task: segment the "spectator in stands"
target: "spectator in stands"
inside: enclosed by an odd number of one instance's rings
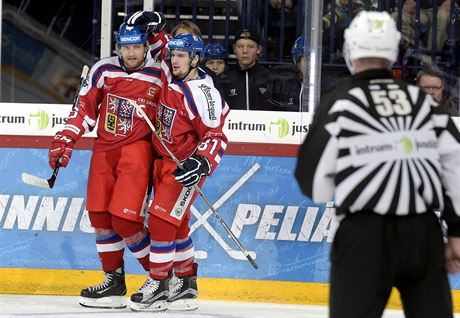
[[[182,21],[172,28],[170,35],[173,37],[178,34],[195,34],[201,37],[201,31],[197,24],[187,20],[184,20]]]
[[[257,32],[251,29],[242,29],[236,33],[233,49],[237,59],[237,64],[225,72],[227,79],[223,84],[224,96],[231,109],[260,110],[274,110],[273,103],[269,101],[272,97],[268,89],[272,82],[277,78],[275,74],[258,63],[258,57],[262,50],[260,37]]]
[[[302,31],[297,29],[303,21],[303,17],[301,9],[303,1],[291,0],[284,0],[284,30],[281,29],[281,13],[283,9],[283,5],[282,0],[258,0],[258,11],[259,23],[263,29],[267,22],[267,30],[264,30],[264,35],[268,38],[267,57],[271,59],[278,59],[279,56],[283,57],[289,55],[289,49],[288,45],[284,45],[284,52],[279,52],[280,36],[281,32],[283,32],[285,38],[284,43],[292,43],[295,39],[297,33]],[[268,6],[268,14],[265,18],[266,6]],[[301,21],[297,21],[299,16]]]
[[[460,116],[460,103],[459,99],[460,91],[460,76],[452,89],[448,98],[445,104],[445,107],[451,116],[456,116],[456,117]]]
[[[302,111],[302,99],[303,77],[305,70],[308,65],[306,65],[306,59],[304,53],[304,46],[305,42],[303,36],[299,36],[295,41],[291,49],[291,54],[292,54],[294,70],[291,67],[289,74],[283,77],[282,73],[278,73],[281,77],[277,80],[272,82],[272,86],[270,86],[269,90],[272,94],[272,101],[276,110],[281,111]],[[308,41],[306,45],[309,45]]]
[[[228,51],[219,43],[209,43],[205,48],[203,54],[204,65],[200,66],[204,71],[212,77],[215,86],[224,97],[225,91],[224,84],[227,80],[225,73],[226,68],[227,70]]]
[[[336,0],[335,11],[335,25],[336,31],[340,30],[343,31],[350,23],[353,17],[359,12],[364,9],[364,0],[355,0],[350,2],[349,0]],[[329,4],[328,10],[322,18],[323,22],[323,30],[327,30],[330,28],[332,19],[332,9]],[[376,9],[372,7],[371,9]]]
[[[419,23],[416,23],[416,0],[405,0],[403,5],[402,14],[402,20],[401,31],[402,35],[401,44],[403,49],[407,49],[415,45],[415,28],[418,27],[420,32],[421,39],[420,48],[428,48],[441,51],[448,37],[448,29],[450,22],[450,12],[451,0],[440,0],[436,1],[432,0],[421,1],[420,8],[420,19]],[[433,34],[432,30],[433,6],[438,3],[436,30],[436,35]],[[397,7],[392,16],[397,21],[398,12]],[[432,42],[433,36],[435,36],[435,46],[432,48]],[[422,60],[424,64],[429,64],[428,60],[423,58]]]
[[[351,21],[356,15],[356,14],[364,9],[365,5],[363,0],[356,0],[352,1],[346,0],[335,0],[335,4],[334,31],[331,30],[332,22],[332,7],[330,3],[326,6],[326,12],[323,16],[322,21],[324,34],[323,32],[323,52],[326,53],[331,51],[338,60],[342,55],[341,50],[343,46],[343,36],[345,28],[347,28]],[[333,48],[330,48],[330,42],[329,40],[332,36],[334,39]],[[371,6],[369,10],[375,10],[375,7]]]
[[[224,48],[222,44],[218,43],[211,43],[205,46],[204,53],[204,62],[206,67],[214,72],[217,76],[221,76],[225,70],[227,65],[228,53],[226,49]]]
[[[444,96],[444,76],[443,72],[436,68],[430,67],[423,67],[418,73],[416,77],[416,82],[419,87],[426,93],[432,96],[434,100],[440,104],[444,104],[445,99]]]

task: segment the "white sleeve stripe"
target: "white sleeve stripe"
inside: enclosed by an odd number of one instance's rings
[[[76,134],[77,135],[79,135],[81,130],[80,129],[80,128],[74,125],[68,124],[66,124],[64,128],[64,130],[68,130]]]

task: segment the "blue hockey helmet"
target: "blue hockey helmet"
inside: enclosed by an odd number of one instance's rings
[[[228,53],[226,49],[219,43],[209,43],[204,49],[204,60],[217,59],[224,59],[224,60],[228,59]]]
[[[178,34],[172,38],[169,42],[168,47],[170,51],[176,50],[189,52],[192,59],[196,55],[201,57],[204,49],[204,45],[202,39],[198,35],[194,34]]]
[[[116,43],[119,45],[124,45],[137,44],[146,43],[148,40],[148,33],[142,32],[141,30],[141,26],[137,25],[132,26],[128,26],[125,22],[120,27],[118,32],[116,36]]]
[[[299,63],[300,59],[300,58],[304,56],[304,49],[305,41],[303,36],[299,36],[295,41],[291,49],[291,53],[293,57],[295,63]],[[309,47],[309,43],[307,43],[307,50]]]

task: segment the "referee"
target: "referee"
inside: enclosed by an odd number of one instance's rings
[[[381,317],[393,286],[399,290],[406,317],[444,318],[453,316],[452,303],[447,271],[453,274],[460,270],[460,133],[448,115],[441,110],[433,99],[417,87],[394,79],[390,70],[397,58],[400,36],[395,23],[386,12],[371,12],[361,11],[345,31],[344,56],[353,77],[324,97],[314,117],[309,133],[300,149],[295,175],[303,193],[318,202],[334,201],[340,222],[331,250],[330,297],[330,318]],[[448,243],[444,246],[441,229],[434,210],[440,210],[448,225]]]

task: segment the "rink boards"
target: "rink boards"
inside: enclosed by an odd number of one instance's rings
[[[293,176],[298,144],[308,129],[309,116],[266,112],[235,112],[229,118],[226,132],[231,142],[228,150],[215,174],[206,181],[203,191],[247,250],[255,259],[260,268],[255,271],[199,196],[192,207],[190,224],[199,266],[200,297],[214,299],[315,304],[325,304],[327,300],[327,286],[329,270],[329,250],[337,224],[333,217],[333,204],[317,205],[302,195]],[[8,110],[9,120],[17,123],[5,123],[5,105],[0,105],[0,141],[1,175],[0,190],[0,293],[77,294],[81,288],[96,282],[102,278],[93,235],[85,207],[86,184],[92,138],[84,138],[74,153],[69,167],[60,171],[55,187],[50,190],[32,187],[21,182],[20,173],[26,172],[45,178],[50,176],[47,160],[47,148],[52,134],[59,128],[68,109],[62,105],[7,106],[17,112],[12,115]],[[126,251],[126,269],[129,274],[128,285],[131,291],[137,289],[145,278],[143,271],[131,255]],[[456,290],[460,285],[458,276],[450,279]],[[399,307],[399,302],[392,297],[391,307]],[[28,114],[23,113],[31,107]]]

